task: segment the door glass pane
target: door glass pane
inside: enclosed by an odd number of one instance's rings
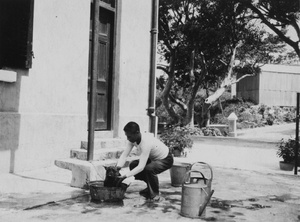
[[[100,1],[108,4],[112,6],[110,7],[115,7],[115,0],[100,0]]]

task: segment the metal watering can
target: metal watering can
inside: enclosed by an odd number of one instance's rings
[[[205,209],[213,194],[215,190],[211,190],[211,187],[213,176],[212,168],[206,163],[202,162],[197,162],[191,165],[191,169],[186,173],[182,187],[181,210],[180,214],[185,217],[196,218],[205,217]],[[199,170],[199,166],[208,168],[210,172],[210,178],[206,178],[203,173]]]

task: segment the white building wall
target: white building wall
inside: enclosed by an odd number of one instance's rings
[[[89,37],[90,1],[80,0],[53,0],[49,1],[35,1],[34,10],[33,45],[34,58],[32,67],[29,71],[17,70],[17,82],[0,84],[1,89],[7,93],[0,97],[2,104],[0,115],[0,154],[0,172],[15,172],[53,165],[53,159],[69,157],[70,148],[79,148],[81,140],[86,139],[87,135],[87,89]]]
[[[150,60],[151,38],[151,1],[131,0],[122,1],[121,25],[120,56],[119,102],[120,100],[119,106],[120,110],[119,117],[120,118],[119,125],[119,135],[124,137],[123,126],[129,121],[136,121],[140,126],[142,131],[149,131],[149,118],[147,115],[147,111],[149,98]]]
[[[32,68],[28,70],[12,70],[17,72],[17,82],[0,82],[0,173],[7,172],[17,172],[51,166],[55,159],[69,158],[71,149],[80,148],[80,142],[87,139],[87,125],[88,121],[87,108],[88,55],[89,45],[90,0],[52,0],[50,1],[35,1],[34,10],[33,45],[34,58]],[[149,131],[149,118],[147,114],[149,95],[149,88],[151,37],[151,1],[131,0],[119,1],[121,6],[119,34],[116,44],[117,59],[116,75],[114,79],[114,135],[124,137],[123,127],[129,121],[135,121],[139,123],[142,131]]]

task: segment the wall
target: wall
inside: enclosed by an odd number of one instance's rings
[[[300,66],[266,65],[263,69],[260,77],[261,81],[260,90],[260,103],[265,104],[272,106],[296,106],[296,93],[300,91]]]
[[[237,97],[243,98],[245,99],[249,99],[254,102],[258,104],[259,102],[259,81],[260,83],[259,75],[257,76],[250,76],[246,77],[238,82],[236,85],[236,93]],[[238,79],[243,75],[238,75],[237,78]]]
[[[50,1],[35,1],[34,10],[33,45],[34,56],[32,69],[26,70],[17,70],[17,81],[13,83],[0,82],[1,93],[0,98],[1,103],[0,114],[0,172],[15,172],[53,165],[53,159],[69,157],[70,148],[79,148],[81,140],[86,139],[87,135],[87,91],[89,27],[90,1],[80,0],[52,0]]]
[[[296,93],[300,91],[300,66],[276,65],[267,64],[261,67],[261,73],[257,76],[251,77],[247,77],[241,80],[237,85],[237,97],[250,98],[258,104],[264,104],[270,106],[296,106]]]
[[[81,140],[87,140],[87,91],[90,7],[90,1],[82,0],[52,0],[50,1],[35,1],[34,14],[33,41],[33,48],[34,56],[32,69],[26,70],[14,70],[17,74],[17,81],[11,83],[0,81],[0,165],[0,172],[17,172],[44,167],[52,166],[55,159],[68,158],[70,154],[70,149],[79,148]],[[149,90],[151,35],[151,1],[129,0],[123,1],[119,0],[120,4],[119,24],[116,45],[116,63],[114,81],[113,109],[114,115],[114,136],[124,137],[123,127],[129,121],[135,121],[139,123],[142,131],[149,131],[149,118],[147,114]]]
[[[151,32],[151,1],[128,0],[122,2],[120,47],[120,67],[119,90],[119,130],[118,134],[122,137],[124,136],[123,127],[129,121],[135,121],[139,123],[142,131],[149,131],[149,118],[147,115],[149,92],[150,66]]]

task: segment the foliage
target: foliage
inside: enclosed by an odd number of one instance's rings
[[[188,129],[189,133],[189,135],[193,135],[197,136],[202,135],[203,136],[204,135],[202,129],[201,129],[197,127],[192,128],[188,127],[185,127]]]
[[[161,123],[170,123],[172,122],[172,118],[168,115],[168,113],[165,108],[165,107],[161,105],[162,106],[157,107],[156,110],[156,114],[158,118],[158,122]]]
[[[206,127],[202,128],[202,130],[205,136],[223,136],[222,132],[217,128],[211,127]],[[228,134],[227,132],[226,135]]]
[[[295,161],[295,154],[296,140],[292,139],[290,139],[286,140],[282,138],[279,143],[277,153],[276,153],[278,157],[282,158],[285,163],[290,163],[294,161]],[[300,150],[298,150],[298,157],[300,157]]]
[[[287,1],[281,0],[238,0],[243,6],[248,7],[251,11],[252,16],[255,21],[259,20],[272,30],[278,37],[293,48],[295,52],[300,59],[300,49],[298,43],[300,39],[299,14],[299,0],[289,0],[287,5]],[[294,40],[288,36],[287,28],[291,28],[296,34],[296,39]]]
[[[211,118],[211,122],[214,124],[228,124],[228,120],[223,114],[219,113],[217,114]]]
[[[288,111],[284,113],[283,116],[283,121],[286,122],[295,122],[296,116],[296,112]]]
[[[266,119],[267,124],[269,125],[273,125],[275,118],[275,117],[269,114]]]
[[[174,150],[178,150],[181,152],[183,152],[185,148],[191,148],[193,144],[193,141],[190,136],[191,134],[191,129],[190,129],[187,127],[173,126],[171,126],[164,130],[160,136],[160,140],[167,146],[174,151]]]
[[[158,52],[161,56],[164,63],[163,65],[158,64],[159,69],[164,71],[168,77],[159,79],[159,84],[163,91],[161,95],[166,110],[175,123],[186,125],[190,123],[194,108],[195,96],[200,89],[205,89],[207,92],[205,97],[212,94],[219,88],[221,83],[230,74],[228,74],[233,65],[231,61],[235,54],[233,53],[236,46],[242,41],[242,46],[237,53],[237,57],[241,62],[235,70],[237,72],[249,74],[258,73],[259,69],[255,64],[259,61],[269,61],[268,52],[277,50],[278,39],[252,23],[249,23],[250,18],[246,8],[236,0],[227,1],[219,0],[203,0],[199,1],[193,0],[186,1],[178,0],[160,0],[159,13]],[[179,114],[179,110],[183,115]]]
[[[227,117],[233,112],[238,116],[237,124],[237,128],[240,129],[247,128],[262,127],[266,125],[270,125],[279,124],[286,122],[294,122],[296,117],[296,111],[295,107],[273,107],[262,104],[260,105],[256,105],[250,101],[244,100],[241,98],[233,98],[222,102],[223,111],[220,106],[216,105],[211,108],[211,124],[227,124],[228,122]]]

